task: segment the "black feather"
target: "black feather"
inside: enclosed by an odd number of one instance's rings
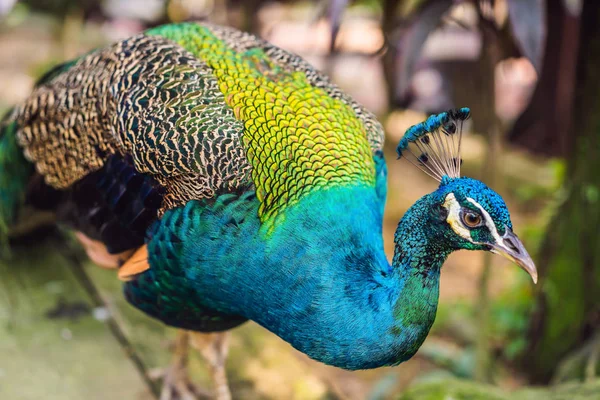
[[[123,157],[119,155],[110,155],[101,169],[90,174],[78,181],[66,190],[56,190],[45,184],[41,175],[32,180],[28,194],[29,203],[40,209],[56,211],[59,222],[67,225],[93,239],[103,242],[110,253],[117,253],[141,246],[144,242],[147,229],[157,218],[165,190],[150,176],[137,172],[130,157]]]

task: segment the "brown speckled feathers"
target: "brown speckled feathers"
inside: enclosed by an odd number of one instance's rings
[[[19,125],[18,140],[27,158],[33,162],[47,184],[57,189],[66,189],[88,174],[101,168],[110,154],[130,155],[138,172],[151,175],[165,190],[163,209],[180,205],[189,200],[211,197],[218,193],[243,190],[255,186],[242,140],[244,125],[228,105],[213,71],[203,60],[179,45],[163,37],[141,34],[84,56],[64,72],[37,87],[32,94],[12,115]],[[258,47],[274,62],[289,71],[301,71],[312,86],[325,90],[328,95],[348,105],[363,123],[373,153],[382,147],[383,133],[380,125],[371,114],[351,99],[300,58],[252,36],[229,28],[207,26],[213,35],[235,51],[241,52]]]

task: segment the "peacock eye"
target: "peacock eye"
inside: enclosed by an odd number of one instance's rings
[[[480,215],[476,213],[470,212],[465,212],[463,213],[462,214],[462,218],[463,222],[466,226],[470,228],[474,228],[480,225],[482,221],[482,219]]]
[[[457,129],[456,124],[454,121],[451,121],[444,125],[444,133],[448,135],[452,135],[455,134]]]

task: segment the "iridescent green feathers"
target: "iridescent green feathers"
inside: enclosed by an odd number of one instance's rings
[[[461,108],[447,111],[436,115],[432,115],[425,121],[410,127],[405,133],[397,147],[397,151],[399,158],[403,157],[435,179],[441,182],[444,177],[455,178],[460,177],[460,169],[462,161],[460,156],[463,126],[463,122],[469,118],[470,114],[469,108]]]
[[[0,123],[0,229],[0,244],[4,244],[9,226],[14,222],[18,215],[18,208],[23,202],[29,177],[33,171],[33,166],[24,158],[21,150],[17,144],[16,135],[17,125],[13,122],[8,122],[9,113]]]
[[[275,216],[306,193],[319,188],[352,184],[374,185],[375,171],[372,154],[382,148],[383,130],[374,117],[301,59],[253,36],[228,28],[190,24],[181,24],[161,27],[84,56],[66,72],[53,77],[48,83],[37,88],[27,102],[17,109],[18,141],[50,186],[64,189],[87,174],[100,168],[111,153],[131,154],[137,171],[150,174],[167,189],[163,209],[179,206],[190,200],[214,197],[218,193],[255,189],[261,202],[260,214],[263,221]]]

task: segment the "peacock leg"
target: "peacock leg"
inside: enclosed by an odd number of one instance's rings
[[[189,351],[190,332],[182,330],[178,330],[173,353],[173,359],[169,367],[156,371],[151,372],[151,378],[156,379],[162,378],[163,384],[160,396],[160,400],[196,400],[200,397],[204,398],[211,397],[208,393],[194,386],[189,379],[187,367]]]
[[[213,398],[216,400],[231,400],[231,395],[227,380],[225,368],[225,361],[228,353],[229,335],[227,332],[204,333],[194,332],[190,332],[191,338],[191,343],[194,348],[199,351],[208,364],[211,372],[213,382],[214,394]]]

